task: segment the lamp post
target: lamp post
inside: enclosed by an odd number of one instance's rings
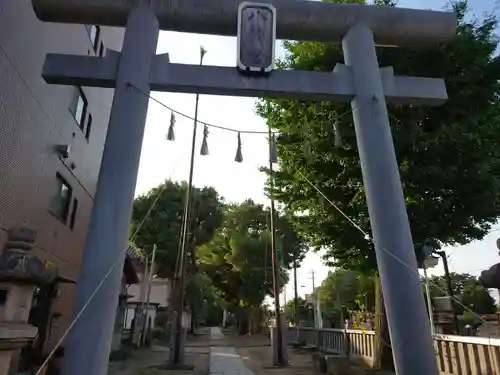
[[[177,299],[177,314],[175,314],[175,324],[172,337],[173,339],[171,343],[173,349],[170,353],[169,363],[171,367],[178,368],[185,368],[183,355],[184,345],[182,321],[184,308],[184,295],[185,273],[186,250],[189,231],[190,212],[191,206],[195,150],[196,144],[197,127],[198,119],[199,96],[198,92],[196,95],[194,120],[192,138],[189,176],[186,194],[185,208],[183,220],[181,243],[177,273],[179,279],[177,287],[178,298]],[[199,66],[203,65],[203,60],[206,50],[200,46],[200,59]]]
[[[427,262],[430,258],[435,260],[437,259],[431,256],[434,250],[433,246],[427,245],[422,245],[422,253],[424,257],[422,264],[423,269],[424,273],[424,283],[427,302],[427,306],[428,310],[430,326],[431,330],[431,335],[434,336],[435,332],[433,310],[432,303],[429,286],[428,279],[427,269],[429,265]],[[435,266],[438,262],[433,262],[431,267]]]
[[[427,270],[429,268],[435,267],[438,263],[438,259],[432,256],[428,256],[428,257],[424,259],[422,266],[423,266],[425,291],[426,294],[427,304],[432,337],[435,333],[434,318],[432,302],[429,285]]]
[[[452,309],[455,334],[459,334],[460,332],[456,306],[450,275],[447,259],[447,254],[443,251],[434,251],[434,254],[438,255],[442,258],[445,275],[446,285],[448,296],[449,296]]]
[[[274,187],[272,174],[273,170],[273,156],[274,152],[273,147],[274,139],[270,127],[268,127],[269,142],[269,168],[271,176],[270,179],[271,184],[270,195],[270,220],[271,242],[271,257],[272,265],[273,287],[275,307],[275,313],[276,335],[275,341],[276,345],[276,356],[273,356],[275,366],[285,366],[286,364],[283,345],[282,324],[280,305],[280,284],[278,270],[278,264],[276,244],[275,221],[275,204],[273,195],[274,193],[273,189]]]
[[[434,265],[431,260],[436,258],[432,257],[433,254],[440,256],[442,258],[445,275],[447,293],[450,300],[452,310],[453,318],[453,323],[455,334],[459,334],[460,332],[454,295],[452,287],[450,274],[447,259],[447,254],[443,251],[438,251],[434,249],[431,245],[427,245],[422,246],[422,253],[424,257],[423,267],[424,273],[426,293],[428,301],[430,318],[431,320],[431,333],[434,334],[434,326],[432,318],[432,311],[430,295],[428,283],[427,270],[429,266],[433,267]]]
[[[298,293],[297,272],[297,263],[296,254],[294,257],[293,266],[294,282],[294,286],[295,314],[296,336],[296,342],[300,342],[300,319],[299,314],[300,314],[298,298]]]
[[[145,340],[147,324],[149,312],[149,308],[151,297],[151,288],[152,280],[154,276],[154,272],[155,258],[157,249],[157,245],[155,243],[153,247],[151,263],[149,272],[147,288],[146,297],[146,301],[145,310],[143,309],[141,316],[142,317],[141,340],[141,346],[144,344]]]

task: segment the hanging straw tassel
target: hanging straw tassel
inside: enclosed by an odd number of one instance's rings
[[[207,50],[202,46],[200,46],[200,65],[202,65],[203,59],[205,55],[207,52]]]
[[[270,140],[271,144],[270,153],[270,162],[272,163],[276,163],[278,162],[277,157],[277,147],[275,134],[273,133]]]
[[[207,141],[208,133],[208,127],[205,125],[204,124],[203,137],[202,145],[201,147],[200,154],[204,156],[209,154]]]
[[[175,119],[175,115],[172,110],[170,120],[170,122],[167,135],[167,140],[170,141],[175,141],[175,139],[174,126],[176,121]]]
[[[236,162],[241,163],[243,160],[241,148],[241,136],[239,131],[238,133],[237,140],[238,142],[236,154],[235,159]]]

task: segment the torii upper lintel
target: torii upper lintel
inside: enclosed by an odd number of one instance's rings
[[[409,45],[426,45],[446,42],[452,39],[456,33],[456,18],[455,13],[387,7],[294,0],[260,0],[274,5],[279,15],[276,26],[277,38],[282,39],[330,42],[340,42],[350,28],[356,24],[363,24],[372,30],[377,44],[398,46]],[[32,0],[33,7],[38,18],[43,21],[66,23],[94,24],[108,26],[125,26],[128,16],[132,10],[141,5],[145,5],[151,8],[158,18],[160,29],[173,31],[228,36],[236,36],[237,28],[237,9],[242,0],[77,0]]]

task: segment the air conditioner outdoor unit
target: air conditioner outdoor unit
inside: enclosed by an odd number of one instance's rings
[[[71,146],[66,144],[62,145],[58,145],[56,146],[56,150],[60,157],[64,159],[66,159],[68,158],[71,151]]]

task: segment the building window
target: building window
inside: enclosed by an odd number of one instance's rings
[[[81,88],[79,87],[75,87],[75,91],[73,99],[70,107],[70,111],[78,124],[83,131],[84,122],[86,115],[88,103],[86,98]]]
[[[60,174],[56,174],[56,191],[52,201],[51,212],[60,220],[65,223],[67,222],[72,195],[72,188]]]
[[[75,224],[77,211],[78,209],[78,201],[75,197],[73,204],[72,211],[71,210],[70,224],[69,222],[70,229],[72,229],[73,231]]]
[[[92,125],[92,121],[93,119],[91,114],[89,112],[87,119],[87,123],[85,132],[85,136],[88,141],[90,138],[90,134]]]
[[[100,29],[99,26],[93,25],[87,25],[86,27],[88,35],[92,45],[93,49],[97,52],[98,46],[98,42],[100,33]]]

